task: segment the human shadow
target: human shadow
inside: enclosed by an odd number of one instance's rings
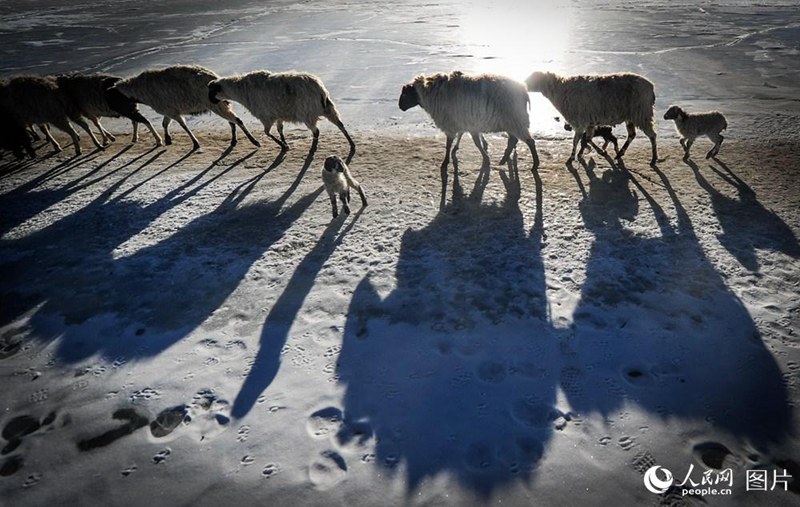
[[[653,208],[661,231],[653,235],[633,231],[623,224],[636,218],[637,197],[630,187],[631,182],[644,194],[646,190],[622,164],[606,171],[602,177],[591,177],[588,195],[579,206],[585,226],[594,235],[579,303],[574,311],[574,334],[561,374],[561,387],[573,409],[582,414],[600,413],[609,422],[630,403],[665,420],[678,418],[707,425],[710,433],[720,431],[737,436],[759,448],[781,440],[792,428],[786,388],[775,360],[764,345],[753,319],[702,249],[689,216],[667,178],[657,165],[653,169],[666,189],[678,220],[672,225],[651,195],[644,195]]]
[[[0,241],[0,276],[3,280],[0,325],[9,324],[24,316],[31,335],[42,341],[57,340],[56,358],[70,364],[96,355],[109,359],[122,357],[132,359],[156,355],[203,323],[240,284],[252,264],[280,238],[314,200],[319,192],[304,196],[289,204],[289,191],[272,201],[244,205],[224,201],[212,212],[197,217],[160,242],[119,249],[128,240],[170,209],[192,197],[233,167],[235,163],[213,176],[199,181],[195,177],[147,205],[126,198],[124,185],[138,169],[128,172],[82,208],[38,231],[18,239]]]
[[[532,477],[555,428],[562,428],[569,416],[556,410],[556,385],[559,368],[559,349],[550,321],[541,251],[542,236],[541,183],[536,173],[539,208],[531,225],[519,207],[519,177],[514,160],[510,173],[499,172],[507,192],[502,203],[483,203],[478,194],[450,204],[426,227],[403,233],[396,271],[396,288],[383,297],[368,276],[359,283],[348,310],[337,374],[345,389],[343,427],[336,437],[343,445],[359,445],[359,439],[374,439],[374,461],[388,473],[404,473],[412,492],[425,479],[445,472],[484,498],[503,484]]]
[[[692,170],[698,183],[709,195],[714,212],[718,219],[723,232],[718,237],[720,243],[747,269],[755,273],[760,269],[755,250],[764,249],[781,252],[795,259],[800,258],[800,244],[797,237],[790,227],[775,213],[763,205],[757,198],[755,191],[734,173],[723,161],[714,159],[720,168],[710,165],[708,166],[721,180],[735,189],[737,197],[730,197],[720,190],[706,178],[695,162],[690,159],[684,161]]]
[[[316,244],[297,266],[283,291],[271,308],[264,322],[259,343],[259,350],[243,384],[233,403],[231,414],[234,418],[241,418],[248,414],[261,394],[273,381],[280,366],[281,351],[287,341],[290,330],[308,295],[314,286],[318,275],[325,263],[355,224],[363,211],[359,210],[353,217],[349,224],[339,233],[344,220],[336,219],[330,223]],[[316,197],[323,192],[321,187],[312,195]]]

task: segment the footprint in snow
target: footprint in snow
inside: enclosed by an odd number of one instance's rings
[[[344,480],[347,474],[347,466],[345,460],[337,453],[329,450],[324,452],[311,463],[309,467],[309,480],[318,490],[327,490],[332,488]]]

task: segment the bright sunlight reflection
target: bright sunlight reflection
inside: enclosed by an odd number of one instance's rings
[[[562,72],[573,25],[572,5],[558,0],[540,1],[501,0],[490,2],[471,0],[462,5],[460,24],[461,43],[466,51],[473,55],[476,68],[470,69],[479,72],[492,72],[523,80],[535,70]],[[531,94],[531,131],[543,134],[564,133],[563,128],[552,118],[558,114],[549,102],[539,94]]]

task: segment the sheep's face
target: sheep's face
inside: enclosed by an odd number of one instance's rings
[[[212,104],[216,104],[224,100],[219,97],[219,95],[222,91],[222,87],[218,80],[214,80],[208,83],[208,96],[209,100]]]
[[[544,88],[545,84],[547,80],[547,74],[542,72],[533,72],[525,81],[528,90],[534,92],[541,92]]]
[[[345,165],[341,158],[337,156],[330,156],[325,159],[324,165],[324,169],[329,172],[337,172],[342,173],[345,169]]]
[[[684,111],[678,106],[673,105],[668,109],[664,115],[664,120],[674,120],[679,118],[683,118],[685,115]]]
[[[413,84],[408,84],[403,87],[399,100],[399,108],[403,111],[405,111],[420,104],[419,100],[419,96]]]

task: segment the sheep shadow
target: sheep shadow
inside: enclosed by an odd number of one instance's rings
[[[559,363],[558,342],[549,320],[541,246],[543,230],[541,204],[531,226],[518,206],[519,179],[517,169],[499,172],[507,191],[503,203],[484,204],[478,196],[471,196],[442,210],[430,224],[419,230],[408,230],[403,234],[396,271],[396,288],[383,297],[368,276],[357,285],[348,310],[337,374],[345,390],[343,401],[344,428],[336,436],[340,444],[357,446],[374,437],[376,463],[390,474],[405,474],[411,492],[425,479],[445,472],[486,499],[500,485],[533,476],[555,427],[565,424],[570,415],[560,413],[555,407]],[[537,180],[537,193],[541,195],[541,183]]]
[[[315,284],[317,276],[326,262],[357,222],[363,210],[359,210],[343,230],[339,231],[345,220],[335,219],[329,224],[316,244],[298,265],[282,292],[270,309],[263,326],[259,342],[259,350],[234,401],[231,412],[232,417],[239,419],[247,415],[255,404],[259,396],[269,387],[279,370],[281,351],[287,341],[290,330],[305,301]],[[322,187],[313,194],[315,197],[323,192]]]
[[[600,414],[610,422],[631,403],[664,420],[678,418],[691,421],[705,421],[707,433],[715,436],[731,434],[760,448],[780,442],[791,430],[792,424],[786,389],[779,367],[762,340],[754,320],[703,251],[689,217],[665,175],[657,166],[653,168],[668,192],[677,216],[677,225],[672,225],[662,209],[630,172],[621,165],[606,171],[602,177],[591,177],[589,192],[579,207],[585,226],[594,235],[579,302],[573,314],[574,335],[565,355],[560,386],[573,409],[582,414]],[[631,182],[653,207],[661,232],[653,237],[632,232],[623,223],[634,219],[637,197],[630,186]]]
[[[18,239],[0,240],[0,276],[3,280],[0,325],[10,325],[25,316],[26,324],[18,332],[42,342],[57,340],[56,359],[69,364],[93,357],[134,359],[156,355],[203,323],[240,284],[252,264],[276,241],[280,239],[318,195],[317,191],[288,204],[288,192],[273,201],[240,206],[238,201],[225,199],[213,212],[196,217],[163,241],[127,251],[118,248],[170,209],[192,197],[236,165],[232,165],[216,175],[201,182],[195,177],[150,204],[144,205],[126,198],[130,190],[118,192],[138,169],[128,172],[81,209],[36,232]],[[16,339],[9,334],[2,339]]]
[[[714,158],[719,167],[708,165],[716,176],[736,191],[736,197],[730,197],[721,191],[704,176],[695,162],[690,159],[683,162],[691,168],[698,183],[710,196],[712,207],[722,229],[722,233],[718,237],[721,244],[747,269],[752,272],[759,272],[759,264],[755,250],[766,249],[781,252],[795,259],[800,258],[800,244],[797,237],[790,227],[774,212],[765,207],[757,198],[754,190],[741,179],[721,160]]]

